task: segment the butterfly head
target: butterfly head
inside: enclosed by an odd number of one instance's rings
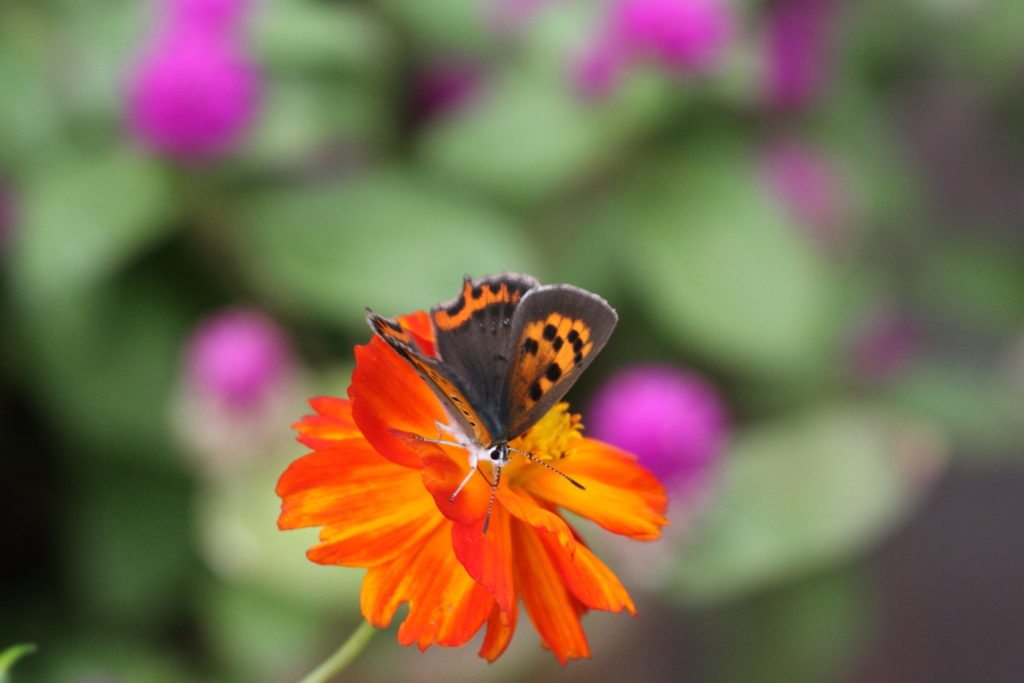
[[[487,458],[498,467],[503,466],[508,463],[510,458],[509,454],[510,448],[507,442],[504,442],[495,444],[487,449]]]

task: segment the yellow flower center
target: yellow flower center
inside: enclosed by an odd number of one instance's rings
[[[538,460],[550,463],[554,463],[571,455],[577,443],[581,438],[582,422],[580,415],[569,413],[569,403],[562,402],[556,405],[525,433],[511,442],[509,446],[528,453]],[[511,460],[505,469],[510,481],[521,483],[522,479],[544,470],[544,468],[526,457],[513,451]]]

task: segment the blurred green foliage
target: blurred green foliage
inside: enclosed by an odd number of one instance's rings
[[[1017,192],[971,194],[972,176],[1021,169],[1020,0],[929,3],[873,0],[844,6],[834,35],[835,64],[822,101],[796,115],[762,110],[757,52],[767,2],[735,3],[744,30],[718,75],[681,80],[652,69],[638,71],[607,100],[587,101],[572,87],[570,63],[601,20],[601,5],[572,0],[544,5],[518,38],[501,37],[487,24],[486,0],[259,2],[249,22],[249,46],[266,79],[259,117],[237,150],[209,164],[177,163],[145,150],[125,128],[124,83],[155,22],[151,6],[126,0],[5,0],[0,6],[0,186],[9,193],[15,217],[8,236],[0,236],[2,393],[7,545],[19,558],[5,573],[0,642],[37,641],[41,651],[15,668],[14,680],[282,680],[296,677],[357,622],[359,571],[313,566],[301,554],[316,536],[276,532],[275,478],[302,447],[272,445],[228,477],[209,477],[171,429],[186,339],[202,314],[239,302],[269,311],[292,333],[308,387],[343,397],[336,369],[366,337],[364,306],[389,315],[424,308],[452,296],[462,275],[517,270],[594,289],[620,309],[616,338],[574,394],[578,404],[613,366],[655,358],[693,367],[720,385],[733,414],[732,443],[708,503],[661,590],[682,607],[718,610],[715,680],[825,680],[846,667],[871,624],[861,598],[872,590],[858,559],[902,520],[946,462],[1016,458],[1024,431],[1024,250]],[[761,144],[776,137],[806,140],[835,163],[847,204],[838,245],[824,245],[764,181]],[[882,379],[860,377],[849,357],[859,321],[878,307],[900,310],[921,333],[908,358]],[[419,67],[451,56],[475,64],[482,76],[470,101],[424,124],[410,110]],[[991,143],[950,170],[930,163],[945,142],[939,120],[918,121],[917,92],[937,82],[946,100],[979,115],[956,123]],[[279,431],[308,410],[297,396]],[[24,650],[0,652],[0,672]],[[395,657],[393,643],[369,656]]]

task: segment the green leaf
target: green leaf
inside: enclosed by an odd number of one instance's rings
[[[1021,253],[1017,250],[1007,249],[1006,245],[974,239],[936,245],[926,260],[920,291],[925,304],[939,317],[957,316],[969,325],[1002,332],[1016,332],[1024,315],[1024,271],[1021,267]]]
[[[75,495],[64,527],[67,531],[65,549],[71,584],[90,622],[124,624],[141,628],[153,628],[180,609],[193,559],[189,506],[191,495],[189,481],[183,476],[166,473],[161,476],[152,471],[120,465],[100,468],[93,462],[90,470],[79,466],[75,480]],[[77,456],[85,463],[89,460],[89,452],[78,452]]]
[[[362,312],[367,305],[389,315],[407,312],[453,296],[463,275],[511,269],[537,273],[537,263],[513,224],[488,208],[439,189],[408,173],[389,171],[341,182],[270,191],[245,202],[241,218],[241,260],[254,287],[283,307],[357,329],[364,327]]]
[[[20,659],[35,652],[38,647],[34,644],[17,644],[6,648],[0,652],[0,683],[9,680],[8,673],[16,662]]]
[[[785,683],[838,680],[856,658],[872,624],[870,585],[866,576],[852,568],[845,567],[816,575],[716,611],[706,636],[715,654],[717,676],[711,679],[726,681],[757,681],[761,683]]]
[[[169,436],[167,413],[171,391],[178,376],[183,340],[199,306],[178,271],[161,278],[157,270],[150,269],[135,277],[124,278],[111,286],[72,292],[52,299],[24,301],[16,308],[21,358],[32,359],[17,366],[41,403],[58,422],[64,432],[106,459],[140,463],[174,463],[176,454]]]
[[[937,441],[915,427],[896,423],[856,408],[839,406],[742,432],[726,455],[718,495],[695,540],[681,558],[675,584],[677,595],[689,602],[713,602],[756,591],[844,560],[865,548],[898,522],[917,493],[944,461]]]
[[[478,0],[433,0],[427,3],[420,0],[377,0],[379,4],[408,30],[416,43],[444,50],[484,50],[492,47],[494,38],[486,25],[486,5]]]
[[[319,3],[294,0],[286,3],[266,3],[253,13],[251,32],[256,53],[261,57],[260,61],[272,69],[289,68],[303,69],[318,68],[340,68],[352,72],[375,72],[390,61],[389,52],[392,48],[386,34],[376,19],[361,7],[341,4],[326,5]]]
[[[598,166],[613,159],[616,151],[633,135],[664,114],[666,99],[665,84],[657,79],[635,78],[613,102],[598,104],[585,101],[574,92],[567,65],[556,68],[511,69],[493,75],[480,99],[472,106],[434,127],[423,138],[420,150],[425,165],[508,202],[528,204],[544,200],[582,180]]]
[[[801,230],[785,219],[779,206],[766,192],[751,155],[718,135],[712,140],[679,147],[636,178],[617,207],[613,205],[605,219],[613,223],[613,231],[621,236],[622,274],[635,289],[635,297],[645,305],[650,322],[679,343],[742,372],[774,378],[802,375],[823,368],[831,357],[834,332],[830,327],[829,307],[834,296],[834,284],[820,256]]]
[[[327,603],[333,612],[358,614],[359,590],[364,570],[347,567],[326,567],[314,563],[306,557],[306,551],[318,542],[317,529],[281,530],[276,526],[282,503],[275,491],[278,480],[290,464],[305,452],[301,446],[293,442],[260,461],[239,469],[230,476],[206,480],[197,493],[195,506],[196,538],[200,553],[210,568],[228,584],[265,595],[268,602],[278,601],[307,612],[319,612]],[[296,418],[304,412],[300,409],[294,413]]]
[[[24,297],[43,300],[97,285],[165,234],[169,224],[170,194],[166,178],[154,161],[123,148],[99,153],[77,152],[37,170],[23,185],[22,206],[24,224],[13,238],[12,273],[16,290]]]
[[[393,134],[394,120],[389,114],[390,100],[379,88],[368,87],[352,78],[338,77],[323,79],[308,77],[275,78],[268,82],[265,105],[255,126],[248,136],[246,145],[239,151],[238,161],[251,167],[265,167],[279,165],[303,167],[324,156],[325,149],[330,154],[351,154],[357,162],[371,150],[382,146]]]
[[[921,416],[942,424],[959,447],[955,452],[959,455],[969,454],[973,456],[1003,453],[1020,457],[1021,453],[1019,446],[1024,435],[1024,399],[1006,375],[994,373],[940,359],[924,359],[916,363],[886,388],[881,397],[885,404],[905,413]]]

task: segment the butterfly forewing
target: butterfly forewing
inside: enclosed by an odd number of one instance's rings
[[[380,316],[368,310],[367,320],[373,330],[413,367],[439,399],[447,412],[466,436],[473,438],[478,444],[487,445],[492,444],[492,435],[464,391],[458,378],[454,376],[450,368],[439,360],[425,355],[416,345],[411,332],[403,327],[398,321]]]
[[[461,387],[491,435],[498,437],[506,428],[508,415],[500,402],[510,375],[517,372],[516,366],[510,364],[515,344],[513,322],[520,302],[527,292],[540,286],[531,276],[507,272],[476,279],[465,278],[460,294],[450,301],[435,306],[430,313],[436,336],[435,342],[440,360],[450,377]]]
[[[514,346],[511,355],[511,368],[500,403],[500,409],[505,416],[504,432],[494,435],[500,439],[512,439],[524,432],[535,423],[562,398],[604,346],[617,322],[617,314],[604,299],[571,285],[551,285],[531,290],[522,298],[515,312],[512,333]]]

